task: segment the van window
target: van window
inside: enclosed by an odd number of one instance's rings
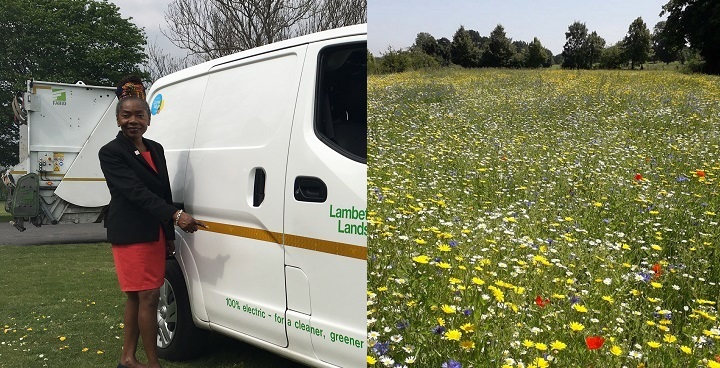
[[[366,43],[355,43],[345,45],[329,47],[322,50],[319,56],[317,103],[316,109],[315,126],[316,133],[321,140],[337,151],[359,162],[366,162],[367,149],[367,58]]]

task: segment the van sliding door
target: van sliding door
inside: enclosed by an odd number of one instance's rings
[[[213,327],[248,335],[282,346],[287,346],[286,326],[284,322],[286,306],[283,239],[283,197],[289,136],[306,47],[301,46],[231,62],[215,67],[210,72],[199,120],[194,146],[189,155],[185,196],[186,209],[194,216],[206,222],[210,228],[190,236],[192,250],[198,267],[207,313]]]

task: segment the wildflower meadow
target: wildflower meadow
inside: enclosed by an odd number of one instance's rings
[[[368,258],[368,367],[720,367],[720,226],[720,77],[663,71],[471,70],[452,69],[369,77],[368,207],[370,224]]]

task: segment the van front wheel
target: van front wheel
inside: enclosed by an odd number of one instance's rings
[[[199,328],[194,324],[191,313],[187,289],[181,269],[177,261],[173,259],[166,261],[166,268],[164,284],[160,287],[160,296],[157,315],[158,321],[158,334],[157,338],[158,356],[163,359],[173,361],[192,359],[202,353],[204,349],[199,342],[207,341],[207,331]]]

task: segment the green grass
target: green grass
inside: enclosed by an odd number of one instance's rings
[[[5,201],[0,201],[0,223],[7,222],[11,220],[12,218],[12,216],[8,213],[5,211]]]
[[[125,296],[118,288],[109,243],[89,244],[15,247],[0,246],[0,364],[2,368],[25,367],[114,367],[119,360],[122,343],[122,331],[121,327]],[[189,362],[162,362],[165,368],[194,367],[236,367],[240,368],[291,367],[294,363],[248,345],[229,339],[219,338],[216,345],[203,357]],[[141,352],[138,357],[143,361],[144,357]]]
[[[458,366],[469,367],[719,367],[720,353],[720,257],[720,78],[716,76],[688,75],[669,71],[469,70],[443,70],[370,77],[368,87],[368,205],[371,227],[368,252],[369,366],[382,367],[392,361],[414,367]],[[598,349],[590,349],[592,341],[605,341]]]

